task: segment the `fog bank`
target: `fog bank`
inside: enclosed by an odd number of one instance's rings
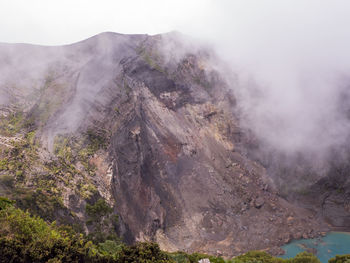
[[[184,32],[211,44],[222,59],[228,62],[233,72],[238,75],[239,85],[231,83],[238,99],[242,124],[253,131],[261,141],[286,154],[293,154],[302,152],[322,157],[331,149],[340,147],[347,143],[350,130],[349,113],[350,31],[347,26],[350,21],[350,2],[342,1],[224,1],[214,6],[210,13],[211,18],[184,28]]]

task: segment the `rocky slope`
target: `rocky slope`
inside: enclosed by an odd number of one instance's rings
[[[237,86],[228,85],[219,69],[222,65],[211,51],[202,47],[194,46],[176,33],[153,36],[104,33],[73,45],[54,47],[46,47],[21,44],[0,44],[0,80],[1,106],[0,145],[1,151],[0,172],[0,194],[16,199],[17,204],[49,219],[71,224],[95,238],[116,233],[128,242],[149,240],[158,242],[163,250],[199,251],[213,254],[236,255],[252,249],[268,249],[275,253],[278,246],[294,238],[317,236],[328,228],[319,214],[312,195],[310,202],[297,205],[281,197],[266,169],[249,155],[250,139],[247,133],[240,128],[239,119],[235,111]]]

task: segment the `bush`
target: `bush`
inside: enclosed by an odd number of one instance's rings
[[[129,247],[125,247],[121,252],[118,259],[118,262],[122,263],[131,263],[135,262],[142,263],[176,263],[167,254],[160,250],[159,246],[157,244],[153,243],[139,243],[137,244]]]
[[[50,224],[46,222],[41,218],[37,216],[31,216],[29,212],[25,212],[13,206],[14,202],[6,198],[0,197],[0,263],[5,262],[52,262],[79,262],[102,263],[123,263],[121,262],[158,263],[173,262],[166,253],[162,252],[157,244],[149,243],[140,243],[129,247],[119,242],[108,240],[96,245],[86,239],[82,234],[77,234],[70,226],[57,226],[55,222]]]
[[[101,198],[95,204],[91,205],[87,204],[86,207],[86,212],[90,217],[95,218],[107,215],[111,213],[112,213],[113,209],[109,206],[105,200]]]
[[[211,255],[197,253],[189,254],[188,254],[184,252],[177,252],[173,253],[169,253],[170,258],[173,260],[178,263],[197,263],[199,260],[207,258],[209,259],[211,263],[224,263],[226,262],[223,258],[219,257],[209,256]]]
[[[76,234],[72,231],[67,231],[59,228],[54,224],[48,224],[42,219],[38,217],[33,217],[28,213],[14,207],[7,205],[5,209],[0,210],[0,262],[46,262],[54,260],[57,262],[82,262],[91,244],[85,242],[82,235]],[[2,202],[8,203],[6,200]]]
[[[121,243],[118,243],[114,241],[110,240],[106,240],[105,242],[101,243],[98,244],[98,249],[97,247],[99,254],[103,257],[109,258],[115,260],[117,260],[118,259],[121,252],[125,249],[125,245]]]
[[[14,201],[10,200],[9,199],[4,197],[0,197],[0,211],[5,209],[9,207],[12,207],[14,203]]]
[[[311,253],[305,252],[301,252],[303,253],[299,253],[295,258],[291,259],[291,263],[321,263],[317,257]]]
[[[279,258],[274,257],[265,252],[259,251],[251,251],[247,253],[242,255],[235,258],[234,258],[233,262],[238,263],[243,263],[247,262],[254,263],[252,262],[267,263],[282,263],[287,261],[285,259]]]
[[[350,254],[346,254],[348,255],[344,255],[338,256],[338,255],[334,258],[332,258],[327,262],[332,263],[350,263]]]

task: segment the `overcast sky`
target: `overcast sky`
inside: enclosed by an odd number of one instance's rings
[[[111,31],[123,33],[143,33],[154,34],[174,30],[184,31],[188,33],[214,36],[223,30],[230,36],[234,33],[249,35],[252,29],[255,36],[275,29],[283,26],[286,31],[294,30],[301,26],[314,27],[327,32],[328,24],[336,24],[345,28],[348,27],[350,2],[346,0],[248,0],[149,0],[127,0],[120,1],[114,0],[0,0],[0,42],[26,42],[42,44],[54,44],[71,43],[104,31]],[[343,19],[344,24],[337,24]]]
[[[104,31],[112,31],[122,33],[142,33],[155,34],[183,28],[186,25],[210,20],[214,1],[202,0],[187,1],[183,0],[169,1],[165,0],[145,1],[125,0],[121,1],[111,0],[29,0],[0,0],[0,42],[24,42],[54,45],[74,42],[91,36]]]

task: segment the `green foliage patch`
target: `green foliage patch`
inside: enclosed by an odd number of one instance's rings
[[[118,241],[107,239],[102,242],[94,244],[81,234],[76,233],[70,226],[58,226],[55,222],[51,223],[46,222],[38,216],[31,216],[29,212],[25,212],[20,209],[14,207],[14,202],[6,198],[0,197],[0,262],[39,262],[54,262],[59,263],[67,262],[116,263],[197,263],[200,259],[207,258],[214,263],[319,263],[318,259],[310,253],[304,252],[291,259],[284,259],[273,257],[265,252],[257,251],[252,251],[229,260],[198,253],[188,254],[183,252],[169,253],[161,251],[158,245],[154,243],[137,243],[131,246],[128,246]],[[330,259],[328,263],[349,263],[350,259],[350,255],[343,255]],[[106,212],[106,206],[101,200],[98,205],[92,211],[97,214]]]
[[[161,251],[158,245],[153,243],[139,243],[133,246],[127,246],[119,242],[108,240],[96,245],[89,241],[81,234],[77,234],[71,227],[65,226],[57,226],[55,222],[49,224],[39,217],[30,215],[29,212],[25,212],[13,206],[13,202],[5,198],[0,198],[0,262],[77,262],[99,262],[101,263],[114,262],[118,263],[127,262],[161,263],[166,262],[173,262],[166,253]]]
[[[105,216],[111,213],[112,213],[113,210],[107,203],[104,199],[100,198],[97,202],[92,205],[87,204],[86,207],[86,214],[95,219],[101,217]]]
[[[279,258],[274,257],[265,252],[259,251],[251,251],[243,255],[236,257],[234,260],[235,263],[255,262],[266,263],[282,263],[286,261],[285,259]]]
[[[73,231],[58,227],[55,223],[49,224],[39,217],[33,217],[27,212],[25,212],[12,206],[8,206],[0,211],[0,262],[81,262],[87,254],[92,244],[85,241],[82,235],[74,233]]]
[[[330,259],[329,262],[330,263],[350,263],[350,254],[346,254],[348,255],[338,255],[335,257]]]
[[[24,115],[22,111],[17,111],[10,113],[6,116],[1,116],[0,119],[0,134],[6,136],[13,136],[17,134],[20,130],[22,127],[24,119]]]

